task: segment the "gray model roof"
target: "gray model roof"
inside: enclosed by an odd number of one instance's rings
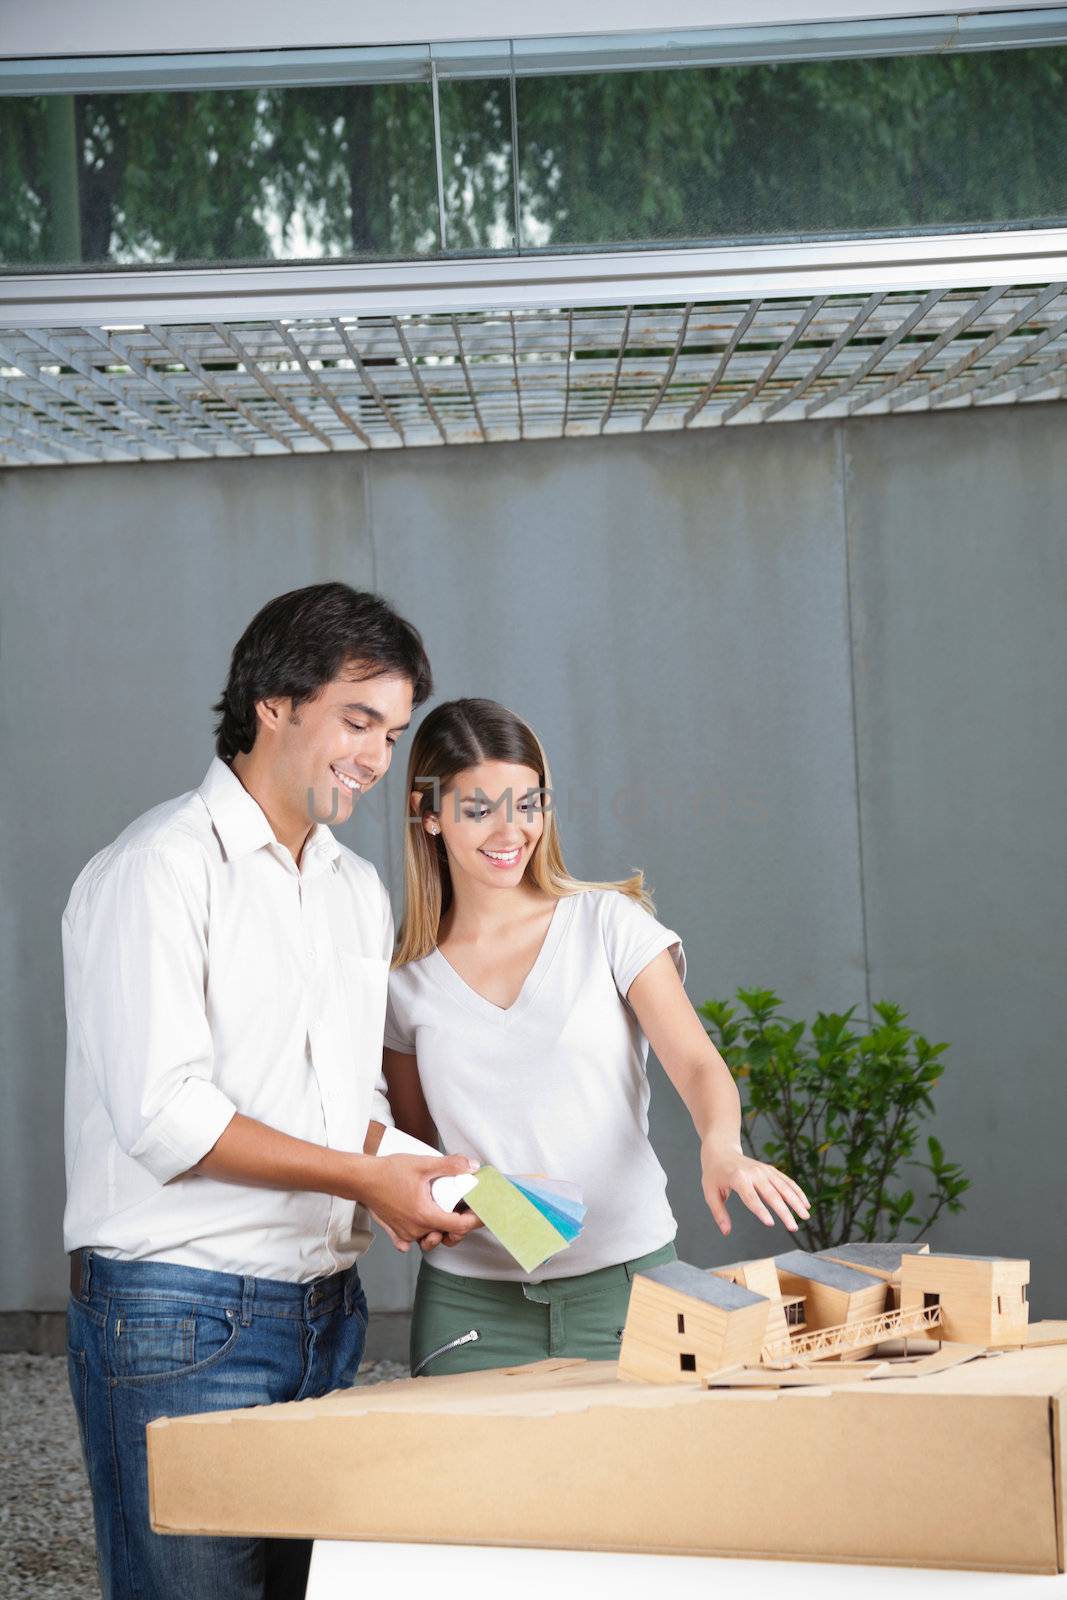
[[[1012,1259],[1001,1256],[967,1254],[954,1251],[928,1251],[920,1248],[921,1242],[898,1241],[876,1242],[855,1241],[815,1253],[821,1259],[833,1259],[844,1262],[854,1261],[882,1271],[897,1271],[904,1256],[919,1255],[923,1257],[981,1261],[994,1261]]]
[[[679,1261],[641,1271],[634,1276],[645,1277],[664,1287],[725,1310],[733,1310],[766,1302],[766,1298],[742,1286],[686,1263]]]
[[[873,1281],[870,1276],[851,1267],[845,1266],[801,1250],[797,1250],[774,1257],[775,1266],[779,1270],[849,1293],[870,1289]]]
[[[899,1240],[882,1242],[849,1242],[830,1249],[815,1252],[820,1259],[833,1259],[865,1265],[877,1271],[895,1272],[900,1266],[903,1256],[925,1253],[919,1243]]]
[[[999,1255],[985,1255],[969,1254],[953,1251],[930,1251],[930,1259],[985,1261],[990,1262],[1025,1259],[1026,1258],[1009,1258]]]

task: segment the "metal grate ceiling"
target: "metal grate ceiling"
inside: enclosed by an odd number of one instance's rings
[[[620,434],[1042,400],[1067,396],[1067,283],[936,290],[646,307],[326,318],[104,329],[86,327],[0,330],[0,463],[13,466],[102,461],[183,459]]]

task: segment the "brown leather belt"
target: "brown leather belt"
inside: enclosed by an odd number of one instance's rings
[[[83,1251],[79,1249],[70,1253],[70,1293],[75,1298],[81,1298],[83,1267]]]

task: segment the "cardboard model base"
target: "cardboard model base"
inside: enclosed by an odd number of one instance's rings
[[[1064,1571],[1066,1346],[1038,1345],[910,1375],[770,1389],[621,1384],[615,1364],[562,1361],[352,1389],[314,1400],[153,1422],[148,1428],[151,1523],[158,1532],[294,1536],[746,1556],[1049,1573]]]

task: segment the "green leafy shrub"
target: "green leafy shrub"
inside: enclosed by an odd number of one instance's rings
[[[810,1219],[799,1224],[798,1238],[813,1251],[846,1241],[899,1238],[904,1228],[915,1227],[918,1240],[944,1210],[961,1211],[961,1195],[971,1185],[958,1164],[946,1160],[940,1143],[931,1134],[926,1140],[927,1162],[915,1158],[920,1121],[934,1110],[932,1092],[944,1069],[939,1059],[948,1044],[932,1044],[905,1024],[907,1014],[889,1001],[874,1005],[880,1022],[855,1032],[851,1025],[855,1006],[842,1014],[818,1012],[806,1041],[807,1023],[779,1015],[780,998],[770,990],[736,990],[747,1016],[716,999],[699,1007],[707,1031],[735,1077],[743,1102],[742,1139],[751,1154],[782,1169],[802,1185],[811,1205]],[[930,1175],[927,1201],[918,1203],[912,1188],[899,1188],[898,1173],[905,1163]]]

